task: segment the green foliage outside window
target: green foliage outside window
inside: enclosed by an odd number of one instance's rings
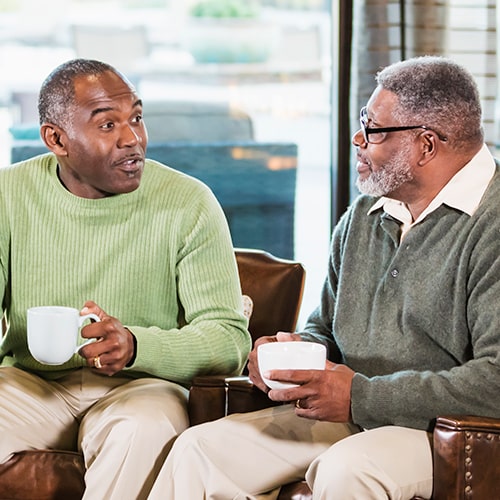
[[[21,7],[20,2],[19,0],[1,0],[0,3],[0,12],[13,12],[17,10]]]
[[[254,18],[258,16],[259,9],[259,5],[257,2],[249,0],[203,0],[194,5],[190,10],[190,14],[194,17],[225,18]]]

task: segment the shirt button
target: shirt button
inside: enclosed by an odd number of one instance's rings
[[[391,272],[392,277],[394,277],[394,278],[398,276],[399,275],[399,271],[397,269],[393,269]]]

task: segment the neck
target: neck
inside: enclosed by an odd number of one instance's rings
[[[401,192],[395,194],[395,198],[405,203],[412,216],[412,220],[415,221],[439,193],[461,169],[470,162],[480,149],[480,147],[471,152],[442,156],[434,160],[427,163],[416,171],[414,179],[401,188]]]
[[[69,191],[67,187],[62,179],[61,174],[61,169],[59,163],[56,170],[58,179],[65,189]]]

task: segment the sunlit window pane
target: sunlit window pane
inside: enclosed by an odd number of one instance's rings
[[[144,114],[150,137],[148,156],[201,179],[211,187],[221,203],[228,219],[235,246],[264,248],[278,256],[302,260],[308,273],[303,309],[308,312],[316,304],[326,265],[330,227],[330,150],[331,12],[329,0],[209,0],[204,2],[164,0],[52,0],[51,9],[58,16],[46,16],[46,4],[37,0],[4,0],[0,6],[0,109],[1,116],[0,139],[10,147],[0,150],[2,166],[44,150],[38,138],[36,99],[40,83],[57,64],[74,57],[96,58],[113,64],[133,82],[144,102]]]

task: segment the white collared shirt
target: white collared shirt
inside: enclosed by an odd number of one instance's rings
[[[415,221],[412,221],[412,216],[405,203],[386,197],[381,197],[370,209],[368,214],[382,207],[384,211],[402,223],[401,230],[401,240],[409,229],[420,222],[428,215],[443,204],[450,206],[472,216],[479,205],[484,194],[495,172],[495,161],[487,146],[483,145],[479,152],[460,170],[453,176]]]

